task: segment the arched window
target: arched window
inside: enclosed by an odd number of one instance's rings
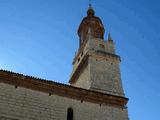
[[[67,120],[73,120],[73,109],[72,108],[68,108],[67,113]]]

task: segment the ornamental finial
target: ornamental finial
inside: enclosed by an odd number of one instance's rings
[[[92,7],[91,0],[89,0],[89,8],[91,8]]]

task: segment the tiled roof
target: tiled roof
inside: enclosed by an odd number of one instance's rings
[[[47,93],[50,95],[54,94],[57,95],[74,99],[79,100],[90,102],[98,104],[105,104],[120,107],[125,107],[128,101],[128,98],[126,98],[119,96],[112,95],[94,91],[76,87],[65,84],[60,83],[43,79],[25,75],[4,70],[0,70],[0,83],[4,83],[16,86],[17,87],[22,87],[30,89]]]

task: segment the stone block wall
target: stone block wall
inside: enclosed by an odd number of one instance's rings
[[[90,68],[88,64],[83,70],[84,71],[80,71],[81,73],[80,74],[80,78],[79,76],[77,80],[74,85],[74,86],[87,89],[90,89],[91,84],[90,75]]]
[[[89,58],[91,59],[90,66],[91,81],[92,81],[91,85],[91,89],[106,93],[112,94],[120,96],[124,96],[124,93],[121,81],[120,71],[119,67],[119,63],[118,60],[113,60],[113,58],[97,57],[96,56]]]
[[[0,83],[0,120],[67,120],[67,109],[71,107],[73,110],[73,120],[128,120],[128,118],[127,109],[115,107],[113,106],[101,105],[88,102],[79,100],[72,99],[60,96],[54,95],[49,96],[49,94],[21,87],[15,88],[15,86],[2,83]]]

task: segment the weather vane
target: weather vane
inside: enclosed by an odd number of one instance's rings
[[[91,2],[93,1],[89,0],[89,7],[93,6],[92,5]]]

